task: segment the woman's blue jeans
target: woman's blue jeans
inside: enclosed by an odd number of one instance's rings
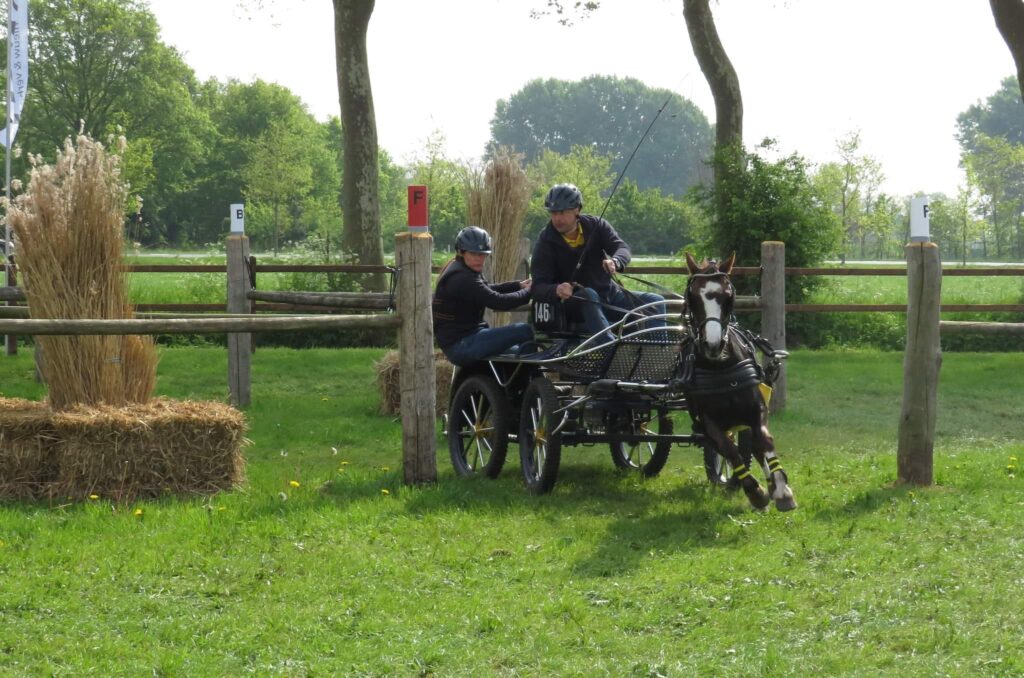
[[[534,335],[532,329],[527,323],[513,323],[502,327],[483,329],[473,334],[463,338],[453,345],[444,350],[445,355],[452,364],[459,366],[464,366],[482,359],[508,351],[519,344],[532,340]]]

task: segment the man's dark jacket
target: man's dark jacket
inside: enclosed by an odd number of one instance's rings
[[[584,245],[572,249],[549,221],[538,237],[531,261],[531,274],[533,281],[531,296],[536,301],[558,302],[556,287],[563,282],[577,282],[596,291],[603,298],[607,296],[611,286],[611,275],[603,268],[602,261],[608,256],[615,260],[617,271],[623,271],[631,259],[631,250],[606,220],[591,215],[581,214],[578,220],[583,231]],[[581,256],[584,260],[578,272],[573,276]]]
[[[500,311],[511,310],[527,302],[530,291],[521,288],[519,281],[489,284],[481,274],[471,270],[461,259],[455,258],[441,273],[436,284],[432,304],[433,323],[436,340],[440,348],[445,349],[453,345],[463,338],[487,327],[483,319],[485,307]]]

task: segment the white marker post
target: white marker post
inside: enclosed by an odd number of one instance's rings
[[[927,196],[911,197],[910,210],[910,242],[930,242],[930,223],[929,210],[930,200]]]
[[[249,269],[249,242],[244,233],[244,204],[231,204],[231,220],[230,233],[226,240],[227,276],[227,313],[232,314],[251,313],[250,304],[247,294],[251,287],[251,281]],[[252,333],[228,333],[228,374],[230,403],[239,407],[249,406],[251,399],[251,369]]]
[[[244,234],[244,204],[238,203],[240,204],[231,204],[230,209],[231,213],[230,218],[230,232],[233,234]]]

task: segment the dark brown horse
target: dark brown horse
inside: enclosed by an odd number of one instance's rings
[[[753,335],[731,322],[735,290],[729,278],[735,259],[735,253],[720,264],[712,260],[698,263],[687,253],[689,276],[685,296],[689,343],[684,348],[684,368],[681,383],[696,425],[701,427],[718,452],[732,467],[734,476],[755,508],[762,511],[773,500],[779,511],[789,511],[797,506],[786,475],[775,452],[774,440],[767,426],[767,407],[763,393],[766,370],[756,362]],[[769,485],[768,494],[751,474],[747,464],[729,432],[747,426],[751,432],[751,452],[761,466]],[[773,352],[768,359],[776,367],[783,353]],[[762,349],[768,344],[760,340]]]

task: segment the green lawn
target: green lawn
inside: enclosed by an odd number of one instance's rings
[[[753,513],[743,498],[707,487],[696,450],[676,447],[662,476],[648,480],[615,471],[605,447],[566,448],[559,482],[550,496],[534,497],[523,492],[514,445],[505,471],[497,481],[457,479],[439,442],[439,484],[416,489],[401,485],[400,429],[393,419],[378,415],[373,368],[380,351],[258,349],[254,359],[246,487],[206,499],[166,499],[123,506],[101,499],[84,505],[0,504],[0,675],[24,675],[689,676],[814,675],[1024,675],[1018,632],[1024,623],[1024,540],[1020,518],[1023,479],[1014,471],[1024,452],[1024,359],[1018,354],[946,354],[942,361],[934,488],[894,487],[896,435],[902,385],[901,353],[796,351],[789,363],[789,409],[773,421],[773,432],[801,507],[793,513]],[[221,400],[226,394],[226,351],[215,348],[162,349],[158,391],[173,397]],[[17,357],[0,356],[0,395],[38,398],[43,390],[31,380],[31,352],[23,349]]]

